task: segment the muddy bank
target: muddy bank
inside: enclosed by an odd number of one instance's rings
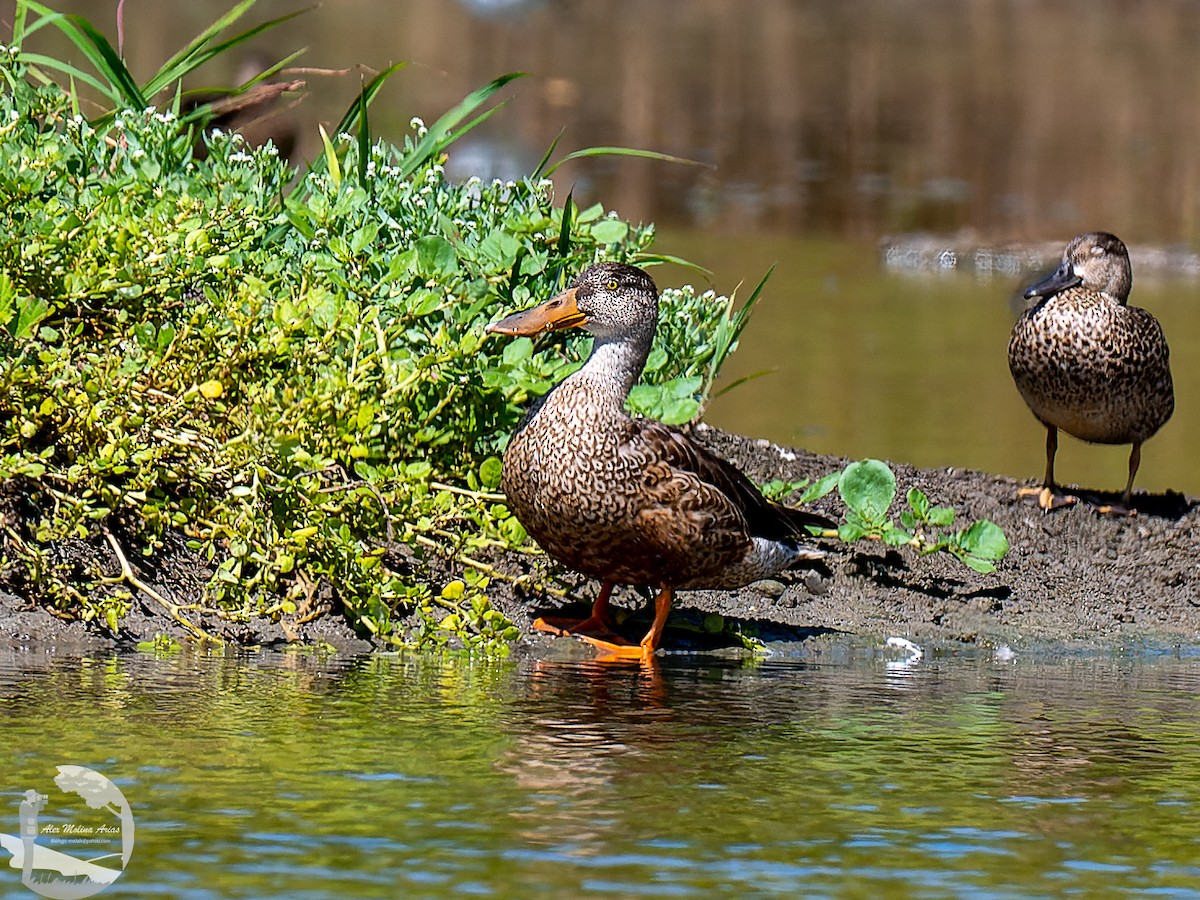
[[[893,464],[902,495],[911,485],[921,488],[935,504],[952,505],[963,519],[990,518],[1006,531],[1012,548],[995,575],[979,575],[945,554],[924,557],[871,542],[846,545],[834,540],[819,542],[829,554],[821,570],[801,570],[734,592],[680,593],[666,647],[706,647],[705,628],[719,622],[714,613],[767,640],[803,640],[806,636],[836,632],[975,644],[1083,643],[1110,647],[1147,640],[1156,644],[1200,644],[1200,512],[1197,500],[1176,494],[1135,496],[1136,518],[1108,519],[1084,504],[1045,515],[1030,500],[1017,497],[1018,481],[960,470],[927,470]],[[97,626],[61,621],[9,594],[0,593],[0,643],[49,645],[68,653],[91,647],[130,646],[161,633],[182,637],[181,630],[154,604],[139,597],[116,639]],[[533,652],[555,640],[531,631],[531,611],[553,609],[574,601],[590,602],[597,585],[557,572],[541,559],[501,554],[488,562],[511,577],[529,573],[566,591],[563,598],[496,580],[490,592],[495,603],[527,634],[522,643]],[[847,460],[781,448],[700,426],[696,433],[704,443],[745,470],[755,480],[815,478],[844,466]],[[277,624],[236,626],[218,619],[204,620],[204,628],[237,644],[279,646],[294,642],[327,644],[351,652],[371,649],[372,644],[353,634],[331,602],[328,612]],[[146,575],[155,588],[177,603],[196,602],[200,579],[183,558]],[[842,506],[834,492],[813,507],[838,519]],[[614,597],[618,605],[634,608],[645,601],[630,588]],[[628,625],[635,637],[644,626],[634,620]],[[440,576],[448,579],[456,574],[449,565]]]

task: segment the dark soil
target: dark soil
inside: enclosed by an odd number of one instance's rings
[[[729,632],[740,630],[767,640],[799,640],[817,634],[848,633],[871,637],[902,636],[918,642],[962,642],[985,645],[1064,644],[1117,647],[1132,643],[1189,644],[1200,643],[1200,514],[1198,501],[1178,494],[1135,495],[1136,517],[1112,518],[1083,503],[1046,514],[1016,491],[1027,483],[958,469],[926,470],[895,463],[901,496],[911,485],[921,488],[935,504],[954,506],[962,522],[988,518],[1004,528],[1012,548],[994,575],[979,575],[945,553],[927,556],[866,540],[849,546],[835,540],[816,541],[829,555],[816,569],[799,570],[734,592],[688,592],[677,596],[665,649],[696,649],[729,643]],[[99,646],[129,646],[159,634],[184,635],[156,603],[144,598],[124,621],[121,635],[115,639],[99,626],[64,622],[10,594],[0,593],[0,643],[51,645],[61,652]],[[531,629],[532,614],[575,602],[590,603],[598,585],[557,570],[541,558],[508,554],[489,560],[498,570],[512,576],[533,573],[535,582],[565,587],[568,599],[495,579],[489,591],[494,603],[523,630],[523,645],[533,652],[564,639],[541,635]],[[331,596],[319,597],[289,623],[242,626],[208,618],[203,627],[238,644],[269,645],[324,642],[346,651],[369,650],[373,645],[351,632]],[[786,449],[699,426],[696,437],[759,481],[814,478],[844,466],[847,460]],[[181,545],[143,578],[176,604],[196,602],[207,575],[202,561],[191,559]],[[645,596],[632,589],[620,589],[613,600],[631,610],[645,605]],[[842,511],[835,491],[812,508],[840,520]],[[627,625],[633,639],[645,631],[645,621],[633,617]],[[450,564],[433,579],[457,576]],[[1115,494],[1088,497],[1111,502]]]

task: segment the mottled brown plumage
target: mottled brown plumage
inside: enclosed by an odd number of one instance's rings
[[[651,278],[639,268],[607,262],[587,269],[568,290],[538,307],[495,323],[488,330],[509,334],[535,334],[545,330],[582,326],[596,337],[586,364],[556,387],[529,411],[514,433],[505,452],[502,485],[512,511],[549,556],[605,584],[584,632],[612,630],[606,602],[613,583],[654,586],[661,591],[655,621],[640,650],[651,653],[657,646],[673,589],[734,588],[777,573],[795,561],[821,555],[798,540],[807,524],[832,525],[828,520],[768,501],[743,474],[680,431],[653,420],[631,418],[623,406],[647,359],[657,326],[658,292]]]
[[[1078,235],[1067,245],[1060,267],[1051,276],[1026,291],[1025,298],[1038,301],[1024,312],[1013,329],[1008,352],[1010,369],[1018,389],[1033,413],[1047,427],[1047,467],[1039,502],[1045,510],[1073,500],[1056,496],[1053,467],[1059,428],[1089,443],[1132,444],[1128,481],[1122,498],[1125,509],[1131,504],[1133,480],[1140,462],[1140,445],[1158,431],[1173,413],[1174,400],[1167,342],[1156,319],[1145,310],[1126,305],[1133,277],[1125,244],[1109,233],[1097,232]]]

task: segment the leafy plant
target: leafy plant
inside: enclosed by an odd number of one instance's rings
[[[500,648],[515,632],[488,600],[488,584],[501,576],[482,559],[489,551],[525,547],[528,538],[498,493],[499,455],[524,406],[578,364],[585,341],[567,339],[536,355],[528,341],[486,341],[487,322],[552,294],[569,275],[603,258],[652,265],[653,229],[624,223],[598,206],[579,211],[569,199],[558,207],[547,180],[448,182],[442,166],[455,138],[500,107],[487,105],[515,75],[495,79],[426,128],[419,118],[398,145],[370,141],[366,109],[390,71],[367,84],[311,170],[298,176],[269,147],[251,148],[237,134],[211,135],[201,160],[177,114],[179,95],[159,77],[137,86],[95,28],[22,0],[15,51],[0,49],[0,394],[0,583],[69,615],[103,623],[115,632],[136,594],[161,607],[196,637],[261,616],[291,628],[336,603],[359,630],[397,644]],[[728,308],[723,300],[701,298],[688,314],[694,325],[687,334],[664,334],[656,359],[691,359],[686,372],[664,364],[647,377],[686,416],[695,410],[721,356],[698,345]],[[28,39],[46,25],[73,27],[113,108],[89,121],[79,114],[80,98],[46,74],[63,71],[78,83],[92,83],[34,53]],[[142,574],[183,543],[211,568],[207,594],[183,604],[157,592]],[[237,44],[214,31],[249,8],[244,2],[163,67],[179,78],[192,62]],[[156,92],[166,96],[167,110],[139,105]]]
[[[801,496],[801,502],[807,502],[825,495],[836,486],[846,509],[844,522],[837,528],[837,537],[848,543],[863,539],[879,540],[891,546],[912,546],[923,554],[947,551],[976,572],[987,574],[996,571],[996,563],[1007,554],[1009,547],[1004,531],[989,520],[976,521],[957,531],[944,531],[955,524],[956,515],[952,507],[932,507],[927,496],[914,486],[905,495],[908,508],[900,511],[898,523],[890,514],[898,491],[895,475],[885,463],[873,458],[850,463],[844,470],[826,475]],[[787,494],[800,485],[781,482],[767,487]]]

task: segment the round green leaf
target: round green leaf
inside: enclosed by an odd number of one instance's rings
[[[869,523],[877,525],[884,523],[896,493],[896,479],[888,466],[879,460],[869,459],[852,463],[843,472],[838,483],[839,494],[848,508],[856,512]]]

